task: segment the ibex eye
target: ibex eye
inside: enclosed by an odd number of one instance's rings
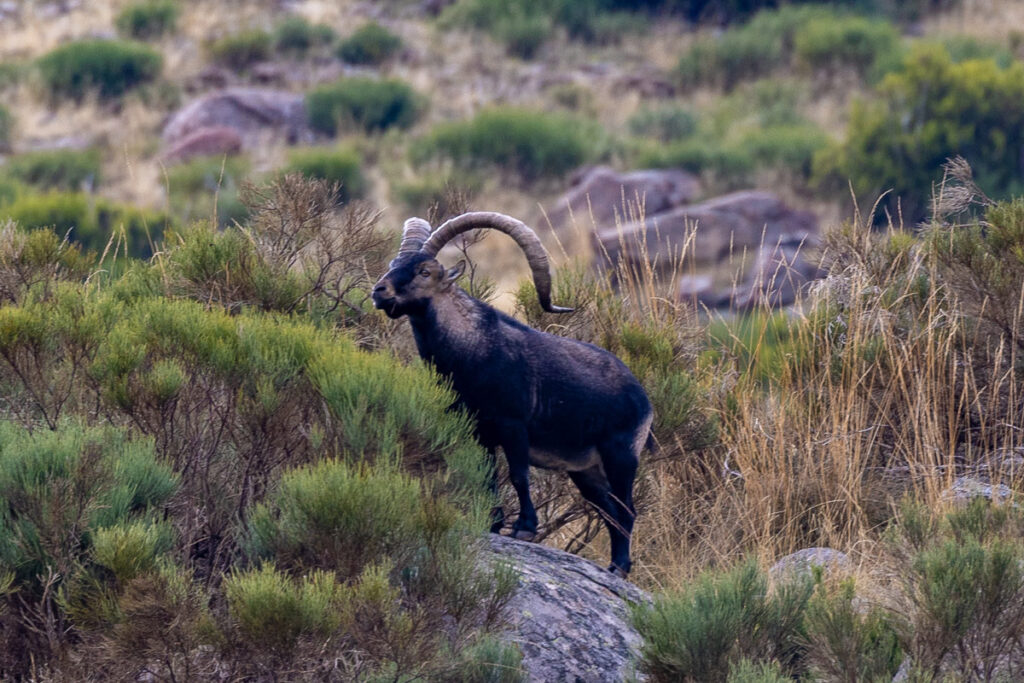
[[[430,271],[426,269],[423,269],[419,271],[419,275],[425,277],[429,277],[430,275]]]

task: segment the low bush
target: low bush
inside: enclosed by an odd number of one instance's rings
[[[96,222],[87,196],[81,193],[50,193],[39,195],[33,194],[19,198],[1,211],[20,226],[27,228],[48,227],[61,236],[68,235],[74,240],[80,235],[93,235],[96,231]]]
[[[241,71],[258,62],[266,61],[271,58],[274,44],[271,35],[265,31],[258,29],[252,29],[232,34],[211,43],[207,48],[210,56],[215,62],[233,70]]]
[[[126,6],[118,15],[114,21],[119,33],[127,37],[139,40],[146,40],[175,32],[181,9],[177,0],[143,0]]]
[[[337,55],[341,60],[351,64],[362,65],[380,65],[395,56],[402,47],[402,42],[401,38],[376,22],[370,22],[360,27],[352,34],[340,42],[337,48]]]
[[[677,2],[621,2],[617,0],[530,0],[514,3],[505,3],[494,0],[463,0],[450,6],[441,17],[442,24],[453,26],[467,26],[487,31],[505,44],[508,52],[529,59],[552,34],[555,27],[562,27],[571,38],[591,42],[615,42],[625,32],[641,30],[647,23],[647,15],[663,12],[675,13]]]
[[[6,168],[9,175],[24,183],[43,190],[58,190],[69,191],[90,190],[100,185],[101,167],[99,152],[95,149],[83,150],[57,149],[23,153],[10,157]]]
[[[814,156],[829,145],[829,139],[823,131],[816,126],[805,124],[775,126],[756,129],[743,134],[738,145],[749,154],[754,163],[763,167],[784,169],[803,182],[809,181],[813,175]]]
[[[289,16],[274,27],[274,47],[279,51],[302,56],[315,47],[329,44],[335,40],[334,30],[326,24],[312,24],[303,17],[299,16]]]
[[[654,108],[646,107],[642,108],[628,120],[629,131],[634,135],[653,138],[659,141],[668,143],[691,137],[697,132],[699,117],[691,109],[677,105],[667,105]]]
[[[921,47],[908,57],[901,70],[886,77],[879,87],[878,99],[854,106],[845,141],[822,151],[815,162],[815,175],[822,187],[843,187],[850,181],[859,199],[871,201],[885,191],[877,216],[902,214],[903,220],[912,225],[926,218],[933,186],[941,180],[941,169],[946,159],[959,155],[972,164],[979,181],[996,200],[1022,192],[1019,154],[1024,118],[1024,65],[1017,63],[1002,70],[992,60],[954,63],[946,52],[934,45]]]
[[[802,654],[801,633],[805,610],[812,593],[813,583],[808,579],[778,586],[774,592],[769,592],[767,578],[752,561],[725,573],[704,575],[685,593],[658,597],[652,605],[635,607],[633,615],[634,623],[643,638],[640,667],[654,681],[692,681],[725,680],[731,669],[745,659],[774,661],[791,667]]]
[[[80,246],[60,237],[50,229],[21,229],[8,220],[0,229],[0,304],[21,304],[29,294],[44,299],[48,298],[60,282],[81,282],[90,274],[94,265],[93,259],[82,254]]]
[[[641,167],[666,168],[681,168],[705,176],[712,185],[724,189],[735,189],[748,183],[755,166],[755,161],[750,151],[741,146],[696,136],[693,138],[649,149],[639,155],[637,162]]]
[[[306,101],[309,123],[314,130],[332,136],[338,132],[339,128],[354,127],[368,133],[383,131],[393,127],[408,128],[416,121],[423,107],[422,100],[408,84],[396,79],[377,80],[368,78],[347,78],[332,84],[316,88],[307,94]]]
[[[893,70],[899,64],[900,46],[899,32],[889,21],[855,16],[847,17],[819,18],[809,20],[794,37],[793,48],[796,61],[815,70],[832,71],[848,68],[857,72],[860,76],[875,80],[883,73]]]
[[[337,200],[339,204],[344,204],[354,199],[364,196],[368,185],[361,169],[362,159],[358,152],[349,146],[335,149],[312,148],[295,150],[290,153],[286,172],[296,172],[308,178],[318,178],[338,187]]]
[[[560,176],[586,162],[594,153],[593,135],[586,125],[569,117],[515,108],[494,108],[482,112],[470,120],[437,125],[425,138],[417,142],[413,151],[414,158],[423,161],[435,157],[448,158],[461,168],[494,167],[517,176],[524,182],[532,182],[543,178]]]
[[[72,42],[56,48],[36,61],[44,85],[51,96],[80,100],[92,93],[105,100],[118,98],[142,85],[154,81],[160,74],[163,59],[159,53],[142,44],[112,40],[95,39]]]
[[[898,31],[885,19],[872,20],[847,15],[840,10],[818,5],[791,5],[758,12],[748,23],[723,31],[720,35],[701,37],[680,59],[675,73],[684,87],[714,85],[730,89],[743,81],[764,77],[783,69],[791,69],[801,63],[816,69],[834,69],[839,66],[853,68],[863,76],[874,79],[897,65],[900,46]]]
[[[87,196],[81,193],[27,194],[0,211],[25,229],[47,227],[87,249],[113,256],[132,256],[145,259],[153,254],[153,246],[161,241],[164,231],[170,226],[170,218],[166,215]]]
[[[225,226],[236,222],[243,223],[249,213],[239,198],[240,189],[249,171],[248,161],[241,157],[202,157],[167,169],[168,198],[172,212],[184,223],[215,218],[218,226]]]
[[[14,136],[15,120],[9,109],[0,104],[0,152],[9,152],[11,149],[11,145]]]
[[[5,645],[0,664],[8,674],[28,670],[33,658],[57,656],[73,641],[72,625],[109,616],[110,593],[105,581],[107,571],[116,579],[128,577],[168,550],[168,529],[154,521],[144,521],[163,506],[176,489],[177,481],[171,470],[157,461],[151,440],[132,440],[112,429],[87,429],[75,424],[56,425],[53,431],[43,429],[34,434],[5,421],[0,423],[0,494],[6,505],[0,519],[0,570],[12,578],[3,599],[5,625],[0,640]],[[12,628],[12,620],[42,620],[50,625],[49,632]],[[10,330],[11,314],[6,308],[0,327]],[[9,350],[11,341],[5,337],[1,343]],[[148,530],[137,533],[128,529]]]

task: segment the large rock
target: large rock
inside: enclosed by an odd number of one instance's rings
[[[557,201],[547,214],[555,228],[567,227],[572,221],[571,216],[581,225],[590,226],[592,218],[598,229],[615,228],[617,216],[620,222],[626,222],[636,210],[635,206],[638,200],[642,202],[647,217],[690,203],[700,194],[700,183],[694,175],[681,170],[640,170],[624,173],[619,173],[608,167],[599,166],[585,170],[574,178],[572,188]]]
[[[761,247],[742,284],[738,288],[730,303],[735,310],[747,310],[763,305],[773,309],[792,304],[809,283],[824,276],[825,272],[816,260],[808,254],[819,245],[816,236],[784,236],[774,245]]]
[[[230,88],[208,94],[188,104],[172,116],[164,127],[163,138],[166,148],[172,149],[187,137],[204,128],[217,127],[233,129],[242,139],[244,145],[255,145],[268,133],[280,135],[292,143],[311,137],[306,121],[306,113],[303,95],[274,90],[254,88]]]
[[[563,551],[491,534],[491,547],[496,555],[512,564],[519,573],[519,587],[508,607],[508,637],[518,645],[523,655],[523,664],[531,681],[577,683],[620,682],[633,672],[634,661],[641,639],[629,620],[629,603],[649,602],[649,596],[637,587],[589,561]]]
[[[241,151],[243,143],[241,136],[235,129],[223,126],[212,126],[200,128],[185,136],[165,152],[164,157],[165,162],[184,162],[197,157],[216,155],[234,155]]]
[[[628,264],[639,266],[645,257],[656,267],[665,270],[677,263],[679,254],[685,244],[687,264],[692,258],[697,264],[716,265],[728,259],[730,255],[753,254],[763,246],[774,247],[784,236],[786,240],[799,240],[818,233],[817,219],[812,213],[788,207],[776,194],[764,191],[741,191],[696,204],[657,214],[649,212],[645,221],[629,223],[619,228],[606,228],[595,233],[596,253],[607,255],[613,265],[621,256]]]

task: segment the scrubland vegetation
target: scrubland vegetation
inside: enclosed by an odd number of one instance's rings
[[[542,225],[537,203],[547,204],[585,163],[686,169],[700,176],[706,196],[737,188],[770,187],[827,219],[821,257],[828,272],[795,308],[710,316],[677,299],[672,275],[653,268],[592,269],[587,250],[557,249],[554,300],[577,310],[561,317],[540,311],[532,287],[500,271],[487,243],[468,247],[467,290],[488,299],[513,288],[507,307],[532,326],[596,343],[624,359],[654,402],[657,453],[646,455],[638,478],[633,580],[655,595],[633,615],[644,640],[638,668],[655,681],[890,680],[901,667],[911,680],[1015,680],[1024,662],[1024,521],[1013,505],[955,503],[947,491],[960,476],[1019,491],[1021,467],[1024,233],[1020,156],[1024,103],[1020,34],[994,33],[961,2],[709,3],[683,1],[454,2],[434,18],[403,2],[382,3],[374,22],[349,5],[287,16],[257,3],[227,30],[203,28],[211,2],[117,2],[103,26],[125,38],[40,42],[0,63],[0,149],[8,150],[0,181],[0,678],[104,680],[522,680],[519,651],[498,634],[516,575],[483,551],[490,507],[489,466],[449,388],[416,359],[407,330],[373,311],[367,294],[396,248],[394,225],[415,212],[439,219],[467,208],[503,210]],[[199,68],[215,64],[247,86],[262,63],[282,58],[304,96],[310,138],[164,166],[158,147],[159,121],[186,101]],[[591,557],[605,557],[603,525],[561,474],[534,471],[541,541]],[[656,66],[667,95],[615,91],[617,76],[539,80],[537,72],[580,74],[591,59]],[[846,551],[853,569],[780,578],[766,569],[786,553],[819,545]],[[71,150],[37,147],[54,120],[101,133]],[[194,41],[187,57],[173,46],[178,37]]]

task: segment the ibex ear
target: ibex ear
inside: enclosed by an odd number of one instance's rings
[[[444,279],[447,284],[453,284],[457,279],[463,275],[466,267],[466,260],[460,260],[457,264],[447,271]]]

